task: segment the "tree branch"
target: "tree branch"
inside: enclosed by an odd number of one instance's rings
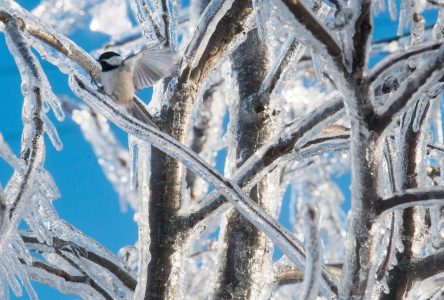
[[[292,123],[287,126],[287,130],[280,136],[261,147],[243,165],[239,167],[234,175],[234,180],[242,187],[248,186],[256,174],[262,173],[262,171],[282,157],[291,153],[295,147],[305,135],[314,135],[317,131],[321,131],[324,127],[332,122],[343,113],[343,106],[342,98],[336,97],[310,113],[301,121]],[[190,214],[189,216],[179,217],[178,221],[182,224],[184,222],[188,223],[187,230],[194,227],[217,209],[224,201],[216,190],[208,195],[201,201],[202,205],[197,211]],[[301,147],[306,143],[303,143],[299,146]],[[186,221],[182,218],[189,219]]]
[[[353,39],[354,54],[352,60],[352,73],[355,78],[359,81],[363,79],[368,63],[370,53],[369,48],[371,47],[370,42],[373,26],[371,10],[371,0],[361,0],[360,7],[360,14],[357,19],[354,25],[355,31],[352,41]]]
[[[193,152],[174,139],[157,129],[142,123],[118,109],[115,103],[107,96],[99,93],[89,86],[85,85],[85,81],[73,76],[69,82],[74,92],[92,106],[96,108],[110,120],[123,130],[139,139],[151,144],[167,154],[175,158],[191,170],[201,175],[227,198],[245,218],[246,218],[255,226],[266,234],[289,258],[294,263],[302,268],[304,253],[303,248],[299,241],[273,218],[265,212],[255,203],[236,185],[230,180],[224,178],[219,173],[200,158]],[[324,273],[322,287],[336,291],[336,286],[332,276],[328,273]]]
[[[8,242],[10,233],[17,227],[22,218],[24,213],[34,205],[30,193],[35,181],[35,174],[37,170],[43,167],[45,148],[43,134],[44,130],[43,113],[43,104],[41,86],[43,86],[42,74],[40,70],[40,65],[27,44],[19,29],[18,21],[12,17],[5,19],[6,37],[9,49],[15,60],[19,69],[23,84],[22,91],[24,98],[23,104],[24,108],[23,120],[24,128],[22,136],[21,151],[20,160],[26,164],[22,174],[17,169],[13,176],[16,186],[10,196],[15,198],[10,200],[9,205],[0,204],[7,209],[2,216],[0,231],[0,250],[4,247],[4,243]]]
[[[423,206],[444,205],[444,188],[431,188],[427,189],[423,188],[424,189],[410,189],[403,192],[397,193],[392,196],[381,201],[378,209],[380,214],[381,214],[393,211],[393,210],[402,209],[419,205]]]
[[[307,204],[302,210],[302,216],[304,224],[304,236],[306,249],[307,253],[305,270],[300,299],[316,299],[319,289],[319,279],[322,269],[322,265],[321,242],[318,227],[319,219],[319,215],[316,209],[313,205]]]
[[[80,296],[84,296],[83,293],[79,293],[79,290],[85,292],[83,289],[89,287],[97,293],[107,299],[114,299],[110,296],[93,281],[91,279],[88,275],[73,275],[52,265],[45,263],[34,258],[31,266],[27,266],[29,274],[32,280],[54,287],[62,292],[76,294]],[[65,282],[76,283],[84,285],[82,289],[78,289],[72,288],[70,289],[64,284]],[[63,281],[55,285],[54,276]],[[44,275],[46,271],[46,276]]]
[[[424,280],[438,274],[442,273],[444,270],[443,265],[444,267],[444,249],[441,249],[423,258],[419,258],[412,261],[410,266],[404,272],[408,272],[410,280]]]
[[[303,31],[304,31],[305,35],[298,34],[297,37],[299,41],[308,46],[312,47],[321,54],[326,55],[333,63],[336,68],[345,74],[346,74],[346,70],[343,64],[343,54],[341,49],[331,34],[325,26],[319,22],[307,7],[299,0],[281,0],[287,7],[293,15]]]
[[[441,44],[434,58],[426,65],[419,68],[403,82],[390,100],[382,108],[377,114],[377,115],[371,127],[380,132],[389,126],[396,119],[395,116],[399,114],[412,104],[416,102],[419,98],[429,90],[431,86],[440,80],[444,74],[444,44]]]
[[[395,53],[386,57],[380,62],[372,68],[367,78],[368,82],[372,83],[376,81],[382,74],[388,71],[393,67],[398,65],[401,63],[405,63],[409,58],[432,51],[438,50],[442,46],[442,41],[437,42],[432,42],[427,44],[414,47],[408,49],[399,53]]]
[[[95,253],[85,248],[70,241],[67,241],[57,237],[53,237],[53,244],[51,245],[42,244],[37,238],[24,235],[20,236],[24,242],[28,244],[35,245],[43,245],[58,251],[65,251],[90,261],[98,265],[107,270],[117,278],[130,290],[134,291],[137,283],[135,279],[125,270],[106,258]],[[67,245],[71,246],[80,251],[70,251],[70,247],[66,247]]]
[[[39,24],[35,17],[25,10],[19,13],[21,16],[26,15],[27,19],[25,20],[17,16],[14,10],[8,9],[0,8],[0,22],[6,23],[11,18],[15,18],[18,20],[20,29],[27,32],[32,36],[45,43],[50,46],[81,66],[86,71],[93,76],[96,81],[100,81],[101,70],[98,62],[87,53],[70,40],[46,26]]]

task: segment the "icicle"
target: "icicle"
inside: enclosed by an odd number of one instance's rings
[[[413,131],[416,132],[420,131],[423,115],[427,106],[430,101],[430,98],[427,96],[423,96],[419,101],[417,105],[416,113],[414,117],[413,127]]]
[[[315,71],[316,77],[320,85],[323,85],[324,83],[324,75],[323,73],[324,65],[321,60],[322,58],[313,51],[313,49],[310,49],[311,56],[313,65]]]
[[[410,35],[410,46],[418,45],[418,44],[422,43],[424,39],[425,25],[425,21],[423,17],[419,14],[415,13],[414,12],[413,17],[412,27]]]
[[[384,279],[380,282],[382,290],[384,294],[388,294],[390,293],[390,289],[387,282],[387,278],[385,276]]]
[[[373,2],[372,6],[374,15],[376,16],[385,11],[386,7],[385,6],[385,0],[373,0]]]
[[[438,17],[436,22],[434,26],[433,27],[430,37],[433,40],[439,40],[443,38],[444,34],[444,9],[442,8],[440,8],[438,12]]]
[[[131,6],[138,20],[142,27],[143,31],[143,36],[146,38],[148,46],[149,45],[158,43],[160,37],[162,37],[160,29],[157,20],[154,19],[147,7],[145,7],[143,1],[140,0],[136,1],[130,1]]]
[[[410,26],[412,19],[411,19],[413,14],[414,4],[413,0],[403,0],[405,1],[401,1],[401,5],[400,12],[398,29],[397,34],[398,36],[402,36],[404,31],[404,29],[406,29]]]
[[[378,7],[380,12],[384,12],[386,10],[385,1],[387,0],[379,0],[378,3]]]
[[[136,189],[138,181],[138,140],[134,137],[130,135],[128,137],[128,144],[130,160],[130,181],[131,187],[132,189]]]
[[[131,245],[130,246],[126,246],[121,248],[118,252],[118,255],[125,263],[128,266],[133,270],[136,270],[138,265],[139,253],[137,248]]]
[[[388,2],[388,6],[390,17],[390,18],[392,21],[396,21],[397,17],[397,13],[396,0],[387,0]]]
[[[151,176],[149,167],[151,154],[150,151],[152,147],[141,145],[139,149],[139,155],[140,153],[139,162],[140,169],[139,186],[140,194],[138,212],[134,218],[138,225],[138,240],[136,245],[138,254],[138,279],[136,288],[134,294],[134,299],[142,299],[144,298],[147,285],[148,271],[148,265],[151,258],[150,251],[150,238],[149,215],[149,208],[150,190],[148,184]]]
[[[20,280],[22,284],[25,288],[30,299],[31,300],[36,300],[39,298],[38,297],[30,282],[28,275],[22,266],[22,265],[19,260],[15,254],[14,254],[9,257],[10,263],[9,268],[13,267],[14,271]]]
[[[178,4],[177,0],[168,0],[169,25],[168,27],[169,29],[168,35],[169,35],[170,46],[173,52],[177,52],[178,50],[178,36],[177,32],[178,22]]]
[[[44,99],[44,103],[48,105],[52,110],[55,116],[58,121],[63,121],[65,117],[63,109],[60,102],[56,96],[55,96],[51,90],[51,85],[50,87],[49,82],[45,82],[45,89],[43,89],[42,98]]]
[[[15,155],[9,147],[4,140],[3,136],[0,132],[0,157],[7,163],[15,170],[21,173],[23,168],[23,166],[20,161]]]
[[[264,8],[263,1],[265,0],[254,0],[252,1],[253,5],[253,9],[255,13],[256,26],[258,31],[259,38],[263,41],[265,38],[267,28],[266,28],[264,12]]]
[[[63,148],[63,143],[60,138],[58,134],[57,130],[53,124],[46,115],[43,117],[44,123],[44,129],[52,143],[52,144],[57,151],[61,151]]]
[[[7,280],[10,286],[14,293],[17,297],[21,297],[22,295],[22,291],[21,287],[19,283],[12,272],[11,271],[9,264],[9,262],[5,261],[5,258],[1,258],[0,265],[0,272],[4,271],[3,272],[4,276]]]
[[[39,187],[39,191],[44,198],[48,200],[48,201],[57,199],[61,197],[61,195],[55,182],[52,176],[48,171],[43,169],[39,169],[38,171],[39,181],[38,180]],[[40,205],[43,201],[39,201]]]

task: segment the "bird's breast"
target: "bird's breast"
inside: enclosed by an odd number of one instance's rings
[[[135,89],[133,84],[132,75],[129,70],[122,68],[119,68],[105,72],[102,72],[101,78],[103,87],[105,92],[112,98],[121,105],[127,106],[131,103]]]

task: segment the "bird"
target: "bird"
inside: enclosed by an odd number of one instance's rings
[[[144,105],[134,97],[135,91],[151,86],[161,79],[171,74],[175,59],[169,47],[159,48],[157,44],[142,50],[135,54],[124,58],[119,54],[112,51],[108,51],[101,54],[98,59],[102,69],[101,80],[104,92],[114,101],[125,108],[134,117],[143,122],[152,126],[157,127],[152,120],[151,116]]]

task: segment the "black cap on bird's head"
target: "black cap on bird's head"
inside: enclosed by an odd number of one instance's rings
[[[110,51],[106,52],[105,52],[100,55],[98,59],[99,61],[101,60],[105,60],[115,56],[121,56],[118,53]]]
[[[99,56],[98,61],[101,65],[102,69],[102,71],[109,71],[119,67],[121,64],[123,60],[121,56],[118,53],[110,51],[104,53]]]

